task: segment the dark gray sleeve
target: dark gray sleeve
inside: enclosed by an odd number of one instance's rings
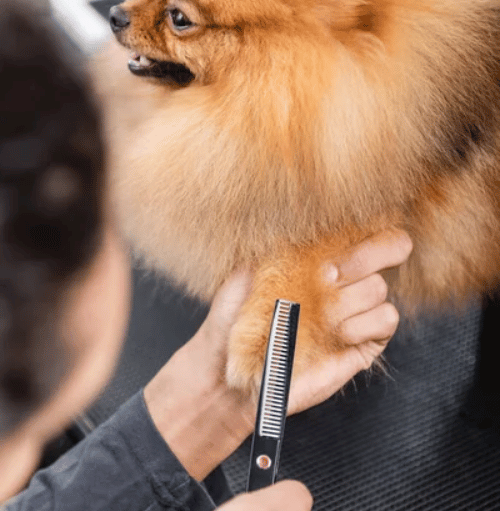
[[[146,408],[142,391],[132,398],[111,418],[49,468],[39,471],[32,479],[27,489],[1,508],[1,511],[156,511],[164,510],[201,511],[213,510],[215,505],[203,486],[191,478],[171,451],[155,427]]]

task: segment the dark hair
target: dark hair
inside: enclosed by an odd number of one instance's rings
[[[41,24],[39,16],[11,3],[1,0],[0,11],[0,435],[10,430],[48,397],[68,366],[68,352],[57,339],[57,314],[58,298],[71,281],[71,277],[92,259],[100,242],[100,235],[103,182],[103,152],[100,119],[76,53],[71,51],[71,64],[68,58],[69,47],[49,24]]]

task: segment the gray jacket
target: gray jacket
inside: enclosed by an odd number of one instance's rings
[[[169,448],[153,424],[144,402],[143,393],[139,392],[120,408],[117,413],[85,439],[60,458],[51,466],[36,473],[27,489],[3,506],[0,511],[157,511],[164,510],[201,511],[214,510],[215,504],[203,485],[191,478]]]

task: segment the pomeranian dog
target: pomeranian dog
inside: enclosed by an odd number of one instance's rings
[[[409,261],[388,276],[393,294],[411,311],[422,305],[434,308],[468,299],[497,286],[500,265],[500,0],[129,0],[111,10],[110,23],[118,41],[100,60],[97,81],[104,100],[117,204],[126,234],[146,264],[185,287],[186,291],[207,301],[235,268],[248,266],[255,270],[254,286],[231,337],[226,377],[233,386],[248,390],[259,383],[275,298],[301,302],[301,318],[295,369],[299,370],[344,347],[341,332],[332,332],[325,319],[324,300],[334,298],[321,277],[325,260],[338,260],[352,245],[382,230],[400,227],[409,233],[415,246]]]

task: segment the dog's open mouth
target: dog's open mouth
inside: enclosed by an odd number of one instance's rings
[[[195,78],[194,74],[185,66],[178,63],[166,61],[159,61],[151,59],[137,53],[133,53],[128,63],[128,66],[131,72],[139,76],[156,78],[164,80],[170,83],[174,83],[180,86],[186,86]]]

